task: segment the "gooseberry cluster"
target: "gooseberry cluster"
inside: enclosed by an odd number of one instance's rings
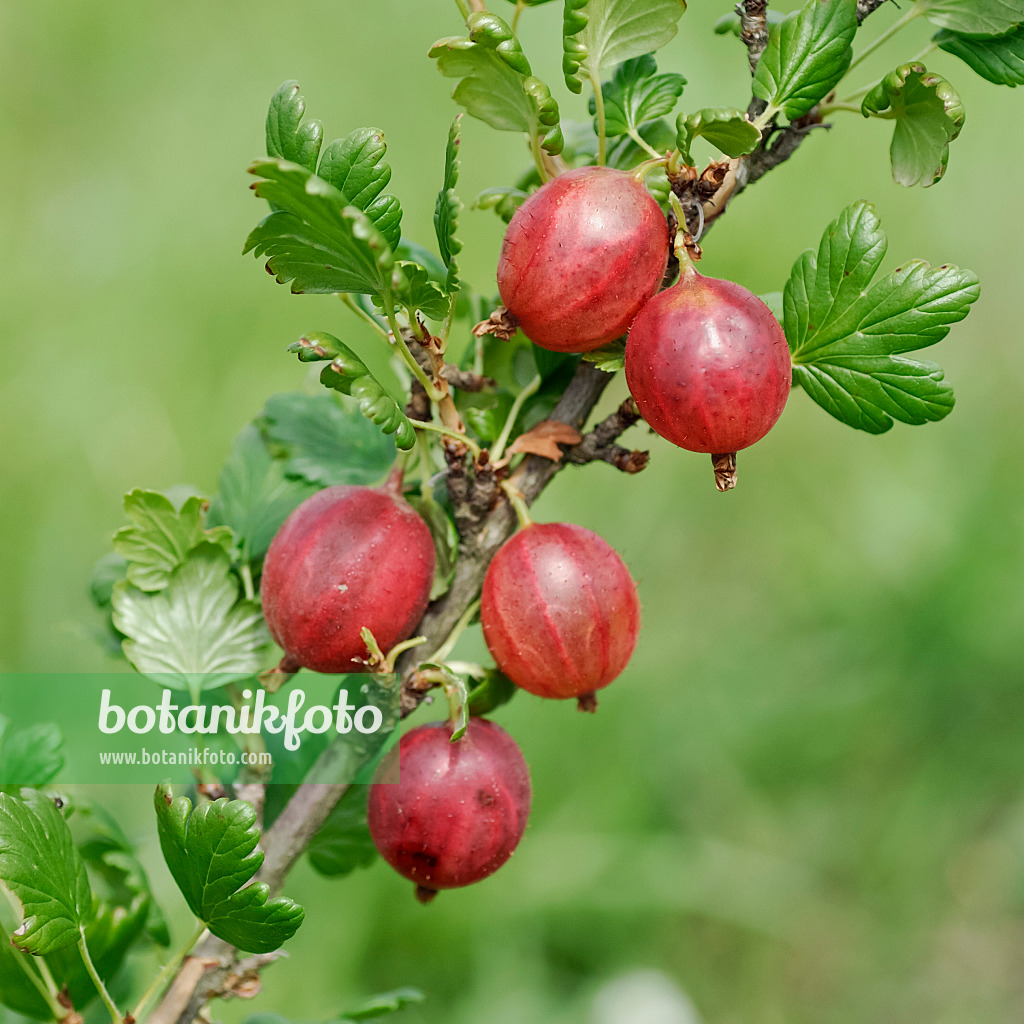
[[[560,174],[523,203],[509,223],[496,272],[500,294],[519,329],[541,347],[560,352],[588,352],[628,333],[625,358],[627,383],[643,417],[654,430],[680,447],[724,459],[762,438],[780,416],[790,389],[790,354],[780,326],[766,306],[742,286],[698,275],[677,232],[680,280],[662,291],[669,260],[669,223],[639,176],[603,167],[585,167]],[[377,657],[409,639],[427,607],[435,566],[434,544],[426,524],[403,498],[400,472],[379,488],[336,485],[309,498],[289,516],[270,546],[260,586],[268,628],[285,653],[283,669],[328,672],[381,671]],[[520,688],[545,699],[576,699],[581,710],[596,710],[596,693],[622,673],[636,646],[641,614],[636,586],[620,556],[602,538],[577,524],[535,524],[524,518],[520,529],[497,552],[484,575],[479,612],[485,642],[500,672]],[[396,871],[415,883],[420,900],[484,879],[508,860],[525,832],[531,797],[528,768],[514,739],[487,719],[473,717],[455,741],[450,723],[435,722],[409,730],[381,765],[368,794],[368,827],[379,852]]]

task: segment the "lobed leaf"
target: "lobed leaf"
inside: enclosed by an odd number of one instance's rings
[[[1009,33],[996,37],[974,38],[947,30],[942,30],[933,37],[941,49],[961,59],[979,75],[994,84],[1012,87],[1024,84],[1024,25]]]
[[[126,577],[132,585],[146,591],[156,591],[166,588],[171,572],[184,562],[189,551],[202,541],[210,541],[229,550],[232,542],[231,531],[224,527],[204,531],[203,517],[207,504],[204,499],[194,496],[188,498],[179,511],[169,498],[158,492],[135,489],[124,496],[124,511],[133,524],[117,530],[113,539],[114,551],[127,561]]]
[[[460,285],[456,257],[463,247],[456,236],[458,217],[464,206],[455,191],[459,174],[458,150],[461,142],[461,120],[463,115],[459,113],[453,121],[449,133],[446,150],[443,182],[435,203],[434,224],[441,257],[447,271],[444,290],[449,293],[458,290]]]
[[[394,462],[395,454],[394,442],[354,409],[341,403],[331,392],[318,391],[312,394],[297,392],[277,394],[268,399],[258,425],[266,441],[285,458],[285,475],[303,479],[319,487],[341,484],[373,484],[380,480]]]
[[[126,637],[122,645],[126,657],[139,672],[152,677],[161,684],[176,689],[209,689],[253,676],[262,668],[262,651],[269,639],[258,603],[239,599],[239,583],[231,571],[231,559],[222,547],[206,540],[192,549],[183,563],[171,573],[166,590],[148,595],[125,581],[114,586],[113,619],[115,627]]]
[[[430,278],[428,271],[418,263],[410,261],[397,261],[393,267],[390,285],[390,294],[394,307],[411,311],[420,310],[430,319],[441,320],[447,316],[450,306],[450,300],[440,286]],[[375,304],[384,309],[384,302],[375,296]]]
[[[316,343],[322,338],[338,353],[329,365],[321,371],[320,380],[324,386],[356,399],[361,414],[380,427],[385,434],[394,434],[397,446],[403,450],[410,450],[415,444],[415,430],[403,411],[354,352],[334,337],[320,333],[307,336]]]
[[[612,80],[601,84],[605,104],[606,136],[613,137],[635,133],[641,125],[671,112],[683,91],[686,81],[682,75],[673,73],[657,74],[657,63],[652,53],[623,62],[616,70]],[[596,113],[596,104],[593,97],[590,102],[591,114]]]
[[[768,103],[768,113],[782,111],[791,121],[806,114],[832,91],[852,63],[852,42],[857,29],[857,0],[808,0],[801,9],[790,14],[775,32],[770,33],[768,44],[758,64],[753,83],[753,94]]]
[[[367,214],[349,203],[337,188],[300,165],[278,159],[256,160],[249,168],[250,173],[260,178],[252,187],[257,195],[273,203],[278,209],[263,220],[249,235],[243,251],[269,257],[267,267],[280,283],[292,283],[292,293],[350,293],[379,294],[386,285],[394,262],[393,253],[385,237]]]
[[[676,145],[685,163],[692,166],[691,145],[696,138],[703,137],[727,156],[738,157],[751,153],[761,141],[761,131],[745,117],[744,112],[736,109],[712,109],[708,108],[689,115],[680,114],[677,119]]]
[[[431,47],[429,56],[437,60],[438,68],[445,77],[462,79],[453,92],[453,99],[469,113],[497,130],[525,132],[536,137],[546,151],[555,154],[561,151],[563,140],[559,125],[558,106],[547,85],[533,75],[531,67],[515,35],[502,19],[490,12],[474,12],[468,20],[469,37],[450,37],[440,40]]]
[[[945,79],[927,71],[923,64],[915,62],[902,65],[886,76],[862,100],[862,111],[865,115],[895,120],[894,133],[890,151],[893,177],[896,182],[905,186],[921,184],[926,187],[939,181],[944,175],[949,160],[949,143],[957,138],[964,124],[965,112],[960,96]]]
[[[245,801],[222,798],[194,808],[187,797],[174,798],[169,782],[156,788],[155,803],[159,839],[165,862],[193,914],[207,925],[211,933],[247,952],[262,953],[274,951],[295,933],[305,917],[303,908],[287,897],[270,897],[266,883],[248,883],[263,863],[263,852],[257,849],[260,836],[255,809]]]
[[[567,86],[575,93],[581,92],[583,79],[589,78],[595,84],[600,82],[603,70],[660,49],[677,34],[679,20],[686,9],[686,0],[566,0],[563,21],[563,69]]]
[[[946,336],[952,324],[964,318],[980,293],[977,278],[970,272],[949,265],[933,268],[922,260],[911,261],[872,286],[871,282],[884,256],[888,243],[872,206],[862,202],[848,207],[824,234],[817,253],[809,250],[797,260],[784,292],[784,327],[794,363],[794,379],[825,410],[849,425],[876,434],[890,429],[894,419],[915,425],[944,418],[954,406],[953,392],[937,365],[905,357],[904,353],[934,344]]]
[[[30,787],[42,786],[53,780],[65,763],[62,749],[64,741],[60,729],[52,723],[35,724],[17,731],[11,730],[8,718],[0,713],[0,787],[11,785]]]
[[[12,934],[12,945],[35,955],[45,955],[77,943],[91,915],[92,895],[83,860],[74,845],[66,821],[51,798],[36,790],[26,790],[23,799],[0,792],[0,879],[23,906],[23,922]]]
[[[289,477],[286,473],[287,458],[273,456],[256,427],[249,423],[236,437],[219,476],[218,493],[211,501],[208,516],[209,524],[223,524],[231,528],[243,562],[262,559],[276,533],[290,513],[317,490],[317,486],[304,479]]]
[[[1024,0],[916,0],[916,8],[938,27],[968,35],[983,36],[999,36],[1015,30],[1024,22]]]
[[[299,83],[295,81],[285,81],[271,99],[266,121],[266,142],[268,155],[297,163],[311,171],[315,171],[322,140],[322,125],[318,120],[312,120],[302,123],[305,107],[305,99],[300,93]]]

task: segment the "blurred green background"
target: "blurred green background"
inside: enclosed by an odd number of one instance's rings
[[[870,437],[839,425],[798,391],[772,435],[741,456],[739,490],[717,495],[707,461],[654,440],[651,468],[629,479],[603,465],[565,472],[537,506],[540,519],[573,519],[601,533],[623,553],[640,583],[645,619],[639,650],[594,717],[523,695],[499,715],[532,764],[536,800],[529,832],[512,862],[486,883],[419,907],[409,885],[380,864],[343,882],[326,882],[302,864],[287,889],[310,909],[285,963],[268,971],[260,1002],[214,1006],[214,1016],[234,1022],[256,1008],[322,1021],[379,989],[418,984],[430,999],[401,1018],[421,1024],[684,1024],[696,1012],[708,1024],[1010,1024],[1024,1018],[1024,439],[1020,269],[1024,255],[1024,97],[984,83],[951,56],[928,61],[960,88],[969,118],[938,186],[909,192],[890,181],[887,126],[845,114],[739,200],[706,240],[704,270],[763,292],[781,289],[792,261],[850,201],[871,199],[891,237],[887,271],[911,255],[968,265],[982,276],[982,301],[934,353],[957,386],[958,408],[946,422]],[[247,190],[246,163],[262,152],[266,102],[282,80],[296,77],[329,139],[366,124],[385,129],[407,234],[426,243],[453,104],[426,51],[435,38],[461,30],[452,0],[321,0],[90,4],[49,0],[0,4],[0,108],[5,186],[0,193],[0,280],[5,373],[0,381],[0,526],[3,532],[0,670],[106,669],[86,591],[91,568],[120,520],[123,491],[187,483],[210,494],[233,436],[272,392],[301,387],[306,371],[283,351],[304,329],[330,329],[364,352],[375,340],[335,299],[289,296],[240,247],[263,210]],[[743,46],[710,30],[729,4],[693,4],[659,63],[689,77],[684,107],[745,105],[749,89]],[[512,182],[529,159],[519,138],[465,124],[461,194]],[[560,4],[525,12],[521,35],[536,72],[555,88],[566,117],[584,117],[585,101],[560,89]],[[157,852],[147,789],[101,793],[138,839],[181,940],[190,928]],[[502,225],[491,212],[465,213],[463,269],[474,286],[490,291]],[[854,75],[855,87],[917,53],[930,33],[918,23]],[[897,17],[888,4],[868,22],[867,38]]]

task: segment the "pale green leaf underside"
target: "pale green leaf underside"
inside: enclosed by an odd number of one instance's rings
[[[1011,32],[1024,22],[1024,0],[917,0],[917,8],[934,24],[942,28],[971,35],[996,36]]]

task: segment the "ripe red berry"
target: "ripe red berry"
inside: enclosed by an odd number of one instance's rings
[[[294,663],[316,671],[335,673],[365,671],[366,646],[360,632],[369,627],[383,652],[409,637],[425,611],[434,574],[435,552],[430,532],[420,516],[388,485],[381,489],[353,486],[332,486],[310,497],[289,516],[272,541],[265,560],[260,587],[264,614],[272,636]]]
[[[636,317],[627,342],[625,365],[628,386],[646,422],[660,435],[686,450],[717,455],[732,454],[755,443],[769,431],[782,413],[790,391],[792,371],[789,349],[782,328],[766,305],[745,288],[732,282],[703,277],[690,267],[685,268],[678,284],[653,298]]]
[[[627,665],[635,646],[640,625],[640,609],[636,586],[620,556],[602,537],[576,524],[533,524],[522,529],[501,547],[487,570],[482,593],[481,618],[485,641],[499,668],[517,685],[537,695],[550,698],[580,698],[582,710],[597,706],[592,693],[613,681]]]
[[[587,167],[565,172],[543,186],[518,209],[508,227],[499,258],[497,281],[502,300],[528,338],[545,349],[566,352],[586,352],[623,335],[641,307],[657,291],[664,277],[668,253],[668,229],[663,213],[644,185],[628,173],[604,167]]]
[[[450,741],[451,727],[447,722],[429,723],[410,730],[400,740],[396,759],[394,751],[382,764],[368,797],[368,826],[375,845],[386,861],[398,872],[418,885],[417,894],[425,903],[439,890],[471,885],[492,874],[509,859],[524,833],[530,809],[531,791],[528,768],[516,743],[503,729],[488,720],[473,717],[462,739]]]

